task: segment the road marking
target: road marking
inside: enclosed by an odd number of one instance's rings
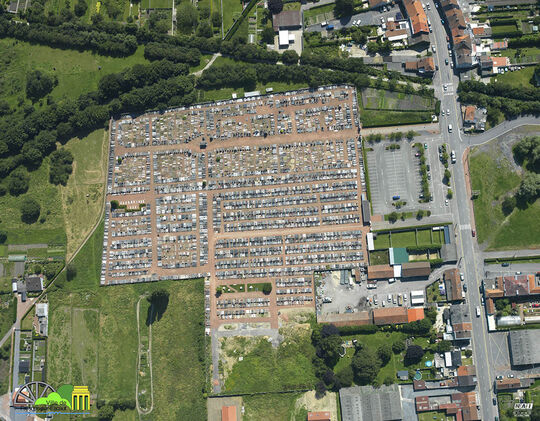
[[[469,224],[461,224],[460,227],[461,230],[469,230],[471,229],[471,225]]]

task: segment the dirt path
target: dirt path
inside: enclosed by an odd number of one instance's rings
[[[137,303],[136,313],[137,319],[138,341],[138,351],[137,374],[136,391],[136,407],[139,415],[146,415],[152,412],[154,404],[153,399],[153,384],[152,361],[152,354],[151,350],[152,346],[151,323],[148,327],[148,362],[150,373],[150,408],[146,410],[141,409],[138,398],[139,394],[139,378],[141,355],[141,340],[139,319],[140,319],[139,312],[140,314],[140,303],[142,299],[146,298],[145,296],[141,296]]]

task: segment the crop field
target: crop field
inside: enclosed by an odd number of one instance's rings
[[[140,296],[157,289],[167,290],[170,294],[169,303],[162,317],[153,324],[152,336],[154,400],[153,419],[177,419],[181,413],[189,413],[197,419],[206,420],[206,410],[201,391],[205,384],[205,373],[203,287],[202,280],[172,281],[142,285],[134,285],[106,288],[98,288],[101,257],[101,242],[103,231],[98,229],[74,260],[78,276],[69,283],[62,279],[58,289],[49,294],[50,309],[48,355],[48,378],[52,383],[73,382],[86,382],[97,399],[109,400],[122,399],[135,400],[137,349],[137,333],[135,305]],[[134,412],[118,413],[124,419],[133,419]],[[175,399],[181,392],[184,399]]]
[[[416,95],[370,88],[364,88],[362,91],[362,104],[365,109],[391,110],[414,111],[432,111],[435,106],[435,99]]]
[[[498,144],[493,142],[479,150],[474,150],[470,158],[470,170],[473,190],[480,190],[480,196],[474,200],[474,210],[477,229],[478,241],[489,249],[514,248],[522,248],[538,246],[540,235],[537,222],[540,217],[540,201],[538,200],[524,209],[517,208],[506,218],[501,209],[501,204],[506,194],[510,194],[520,185],[520,177],[513,169]]]

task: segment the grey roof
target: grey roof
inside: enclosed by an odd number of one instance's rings
[[[298,10],[286,10],[288,11],[283,11],[278,14],[273,16],[273,26],[275,32],[281,29],[285,29],[298,28],[302,26],[302,21],[301,12]]]
[[[536,330],[517,330],[515,331],[511,331],[509,335],[510,353],[512,365],[516,366],[538,364],[540,363],[540,354],[538,350],[540,347],[540,336]]]
[[[41,292],[43,289],[42,279],[38,276],[31,276],[27,277],[26,282],[27,292]]]
[[[468,306],[462,304],[457,305],[452,305],[450,308],[450,318],[452,325],[463,323],[471,323],[471,318],[469,312]]]
[[[343,388],[339,390],[340,395],[342,418],[343,421],[385,421],[402,420],[401,396],[398,386],[394,384],[390,386],[382,386],[376,390],[370,386],[356,386],[348,388]]]

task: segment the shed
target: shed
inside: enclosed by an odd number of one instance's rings
[[[409,374],[407,370],[401,370],[397,372],[397,377],[401,380],[408,380],[409,378]]]

